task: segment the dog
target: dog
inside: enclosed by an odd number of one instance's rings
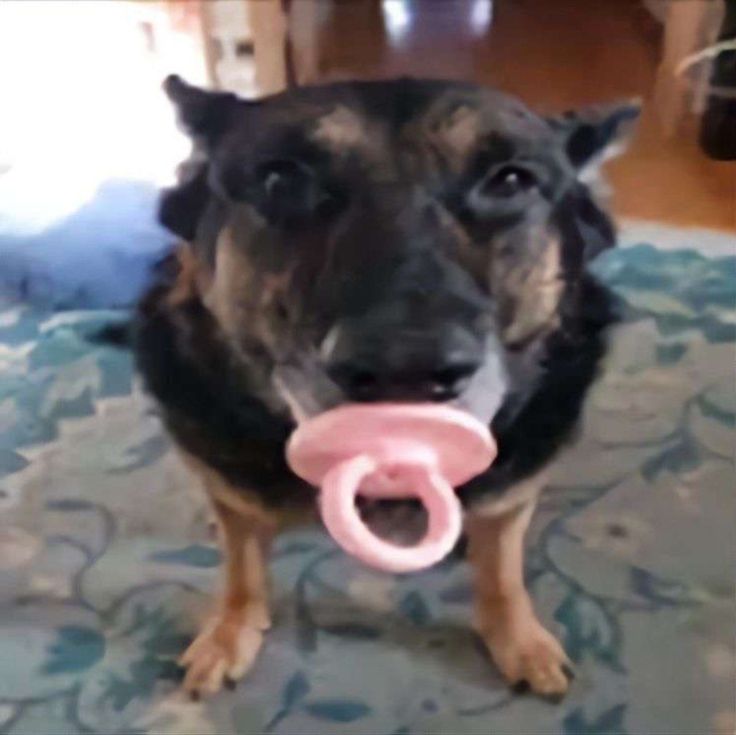
[[[196,698],[242,677],[253,664],[270,623],[266,565],[270,541],[281,528],[314,512],[316,494],[288,471],[283,449],[298,419],[350,402],[410,401],[446,402],[463,408],[489,424],[499,447],[497,459],[487,472],[457,490],[464,509],[464,544],[474,577],[475,627],[506,680],[546,696],[562,696],[569,687],[572,666],[561,645],[539,622],[523,580],[523,541],[551,459],[573,434],[584,400],[606,350],[606,330],[616,316],[611,295],[587,270],[588,262],[615,243],[615,229],[596,192],[600,163],[626,140],[640,108],[625,102],[544,119],[507,95],[464,82],[408,79],[350,82],[298,88],[255,101],[195,88],[174,75],[163,84],[184,131],[192,138],[192,154],[179,171],[178,184],[162,194],[159,220],[182,240],[136,308],[134,346],[138,367],[183,458],[202,481],[219,523],[224,554],[224,588],[214,614],[182,657],[185,690]],[[410,515],[400,501],[386,501],[365,509],[370,524],[389,519],[387,533],[400,535]]]

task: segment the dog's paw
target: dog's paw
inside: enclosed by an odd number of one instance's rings
[[[529,689],[537,694],[554,699],[561,697],[566,693],[573,675],[571,663],[560,643],[534,618],[521,624],[517,620],[512,626],[495,626],[480,633],[494,661],[507,681],[518,691]]]
[[[214,616],[205,626],[180,659],[179,664],[187,669],[182,687],[194,699],[219,691],[222,687],[243,677],[252,666],[263,643],[263,631],[268,626],[259,621],[254,621],[252,616],[236,612],[226,612]]]

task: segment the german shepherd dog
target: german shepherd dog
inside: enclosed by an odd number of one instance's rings
[[[225,93],[203,91],[171,76],[163,85],[193,146],[175,187],[163,192],[160,221],[183,240],[138,306],[133,338],[139,368],[182,455],[203,483],[219,523],[224,554],[224,589],[212,617],[181,658],[185,689],[196,698],[241,677],[251,668],[270,623],[266,566],[269,543],[280,527],[314,510],[316,493],[291,474],[284,459],[285,444],[300,414],[312,415],[344,403],[374,401],[447,401],[488,422],[500,450],[496,461],[486,473],[457,490],[465,511],[465,547],[475,578],[475,626],[505,679],[542,695],[558,697],[567,691],[572,670],[560,643],[539,623],[523,581],[523,542],[550,460],[571,435],[605,349],[605,329],[613,321],[612,297],[585,268],[592,258],[615,243],[614,227],[591,188],[601,161],[625,139],[639,111],[636,104],[620,104],[544,119],[505,95],[467,83],[415,79],[341,83],[295,89],[252,102]],[[368,522],[390,537],[408,531],[407,501],[385,501],[364,507]]]

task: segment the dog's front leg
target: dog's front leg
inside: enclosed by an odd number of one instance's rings
[[[224,587],[215,610],[199,634],[180,659],[180,664],[187,669],[183,687],[193,698],[218,691],[224,683],[235,682],[251,668],[262,645],[264,632],[271,624],[268,606],[268,589],[266,563],[268,550],[275,526],[260,508],[251,505],[235,490],[227,486],[221,478],[208,471],[203,476],[220,527],[224,561]]]
[[[469,558],[474,572],[476,627],[496,664],[509,683],[515,686],[527,686],[536,693],[547,696],[561,696],[567,691],[571,674],[571,665],[560,643],[545,628],[536,617],[530,597],[524,585],[523,555],[525,534],[536,505],[536,493],[530,498],[526,498],[522,504],[496,515],[480,511],[470,515],[467,521]]]

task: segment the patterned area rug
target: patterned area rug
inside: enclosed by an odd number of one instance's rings
[[[273,563],[276,622],[256,667],[243,684],[206,702],[188,702],[177,690],[176,658],[195,631],[216,586],[219,555],[211,539],[202,495],[174,456],[151,407],[132,374],[129,355],[85,342],[87,332],[119,314],[108,312],[64,312],[49,316],[20,307],[0,311],[0,733],[254,733],[342,735],[557,733],[577,735],[734,732],[734,485],[736,297],[736,257],[708,258],[693,251],[666,252],[644,245],[615,251],[598,262],[597,268],[623,299],[626,319],[615,331],[606,370],[588,401],[581,437],[557,460],[554,478],[530,537],[527,575],[542,618],[561,635],[579,670],[569,698],[557,705],[509,693],[469,630],[470,598],[468,571],[463,562],[447,563],[427,573],[398,579],[367,571],[344,556],[315,528],[282,536]]]

